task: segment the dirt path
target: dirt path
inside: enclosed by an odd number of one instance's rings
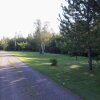
[[[69,91],[65,91],[53,82],[45,77],[45,76],[41,74],[35,70],[32,69],[20,61],[15,57],[9,54],[5,53],[0,53],[0,100],[83,100],[78,96]]]

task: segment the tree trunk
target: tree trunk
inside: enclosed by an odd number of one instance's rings
[[[45,44],[43,43],[41,43],[41,54],[44,54],[45,50]]]
[[[90,13],[91,13],[90,10],[90,1],[88,0],[87,13],[87,27],[88,31],[87,29],[88,35],[88,47],[89,45],[88,52],[88,61],[90,70],[92,71],[93,67],[92,69],[92,53],[91,42],[92,44],[91,40],[90,27],[90,21],[91,23],[90,18],[91,18]]]
[[[76,59],[77,61],[78,57],[76,54]]]
[[[88,51],[88,61],[90,70],[93,70],[92,65],[92,51],[91,46]]]

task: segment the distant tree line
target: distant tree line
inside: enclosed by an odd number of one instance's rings
[[[56,42],[58,41],[56,41],[58,37],[60,37],[59,35],[55,35],[55,34],[48,31],[48,24],[46,21],[43,26],[40,20],[36,20],[35,24],[34,22],[34,26],[35,30],[34,33],[28,34],[29,35],[25,38],[19,33],[20,34],[15,34],[17,35],[13,38],[9,38],[3,37],[0,41],[0,50],[16,51],[31,51],[43,53],[46,52],[56,53],[60,53],[61,52],[59,47],[57,47]]]

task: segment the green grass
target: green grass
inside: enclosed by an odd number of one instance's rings
[[[53,80],[61,86],[63,86],[66,90],[66,88],[71,90],[75,93],[82,97],[83,99],[84,100],[100,100],[100,70],[99,65],[94,64],[94,69],[93,71],[89,71],[88,65],[87,58],[83,57],[79,57],[77,61],[76,62],[75,57],[65,56],[66,55],[52,54],[43,54],[43,55],[38,53],[30,52],[11,52],[15,55],[22,61],[24,62],[33,68],[39,71],[47,76]],[[56,66],[51,66],[50,63],[50,59],[51,59],[54,58],[58,60],[58,65]]]

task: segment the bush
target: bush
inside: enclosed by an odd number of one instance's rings
[[[50,59],[51,65],[52,66],[57,66],[57,59]]]

